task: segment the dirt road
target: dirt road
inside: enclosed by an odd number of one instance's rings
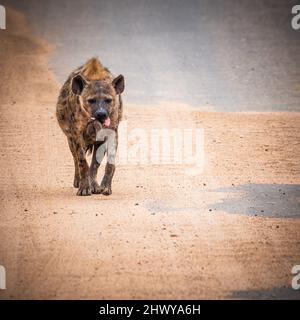
[[[122,165],[117,168],[112,196],[76,197],[72,187],[73,169],[72,159],[66,141],[57,124],[54,115],[59,86],[47,65],[51,49],[48,44],[32,36],[23,15],[9,10],[8,23],[14,27],[1,34],[0,63],[1,77],[1,120],[0,124],[1,156],[0,176],[1,180],[0,263],[6,268],[7,290],[0,290],[0,298],[34,299],[41,298],[49,299],[68,298],[72,299],[163,298],[299,298],[299,292],[291,289],[291,268],[300,262],[300,234],[299,203],[300,113],[230,113],[200,112],[189,107],[161,105],[144,108],[127,105],[126,116],[129,131],[138,126],[146,130],[153,128],[204,128],[205,165],[204,171],[196,175],[187,174],[184,165]]]

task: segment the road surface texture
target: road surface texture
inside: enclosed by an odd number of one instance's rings
[[[299,33],[278,26],[288,26],[289,13],[280,2],[269,1],[253,14],[260,1],[251,6],[244,0],[237,6],[216,1],[214,6],[207,1],[192,1],[185,6],[178,1],[167,1],[160,5],[155,0],[145,9],[145,1],[124,1],[115,9],[116,1],[101,3],[103,28],[95,29],[86,16],[95,14],[98,4],[87,1],[91,5],[84,13],[82,3],[76,0],[69,16],[70,1],[61,1],[61,8],[55,8],[56,1],[40,6],[41,1],[22,3],[7,1],[14,9],[7,7],[7,30],[0,33],[1,110],[0,133],[1,152],[0,181],[0,264],[6,268],[7,290],[0,290],[0,298],[31,299],[100,299],[233,298],[300,299],[300,292],[292,289],[292,267],[300,263],[299,161],[300,157],[299,68]],[[116,73],[124,73],[127,85],[125,121],[129,135],[138,127],[150,135],[151,129],[203,129],[205,165],[202,171],[187,165],[138,163],[138,154],[129,156],[129,163],[118,165],[111,196],[77,197],[72,186],[73,163],[66,139],[55,121],[55,105],[60,84],[73,68],[95,53]],[[45,17],[31,18],[43,8]],[[131,135],[128,144],[129,149],[136,143]],[[56,19],[50,29],[49,21],[54,14]],[[70,14],[76,14],[73,22]],[[267,26],[264,32],[260,24]]]

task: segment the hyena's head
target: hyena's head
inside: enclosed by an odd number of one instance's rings
[[[118,106],[118,95],[124,91],[124,78],[122,74],[113,79],[112,81],[108,79],[104,80],[97,80],[89,81],[85,79],[80,75],[76,75],[72,80],[71,86],[73,94],[80,95],[81,103],[83,107],[92,119],[98,120],[104,127],[109,127],[110,123],[111,115],[117,112]]]

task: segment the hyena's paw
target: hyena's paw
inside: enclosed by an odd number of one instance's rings
[[[100,187],[101,191],[102,194],[107,196],[112,194],[112,191],[111,186],[102,184],[101,185]]]
[[[98,183],[96,181],[92,181],[91,188],[92,193],[95,194],[101,194],[102,192],[102,190]]]
[[[79,188],[80,181],[79,176],[74,176],[74,180],[73,184],[74,188]]]
[[[81,182],[78,190],[77,193],[78,196],[90,196],[92,192],[91,190],[91,186],[90,183],[84,182],[82,184]]]

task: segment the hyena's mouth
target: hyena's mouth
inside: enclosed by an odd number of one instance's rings
[[[110,125],[111,121],[109,117],[108,117],[105,119],[103,119],[99,120],[94,117],[91,117],[91,120],[94,121],[98,121],[102,124],[104,128],[108,128]]]
[[[111,122],[109,117],[108,117],[105,119],[100,121],[101,123],[104,127],[104,128],[108,128],[110,126],[110,122]]]

